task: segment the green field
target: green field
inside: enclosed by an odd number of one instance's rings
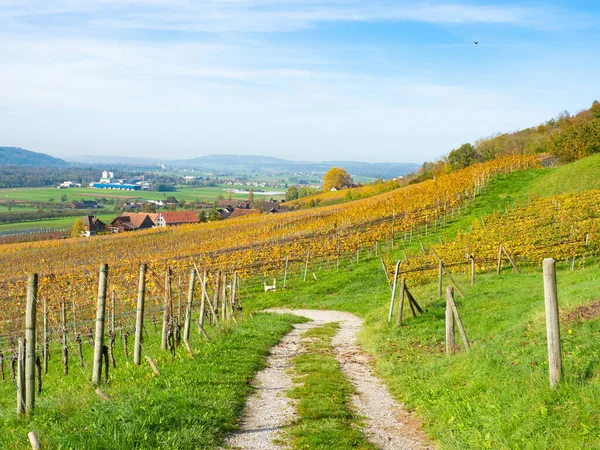
[[[15,213],[31,211],[36,211],[35,203],[47,203],[51,198],[58,207],[63,203],[60,199],[62,195],[67,195],[66,205],[73,201],[88,200],[95,200],[100,198],[113,199],[120,201],[163,200],[170,196],[174,196],[178,200],[207,202],[212,203],[220,196],[228,198],[227,190],[235,187],[226,185],[221,186],[196,188],[181,186],[174,192],[127,191],[107,190],[88,188],[73,188],[60,190],[55,188],[30,188],[0,189],[0,213]],[[56,228],[71,229],[77,217],[67,217],[65,218],[49,219],[0,224],[0,231],[19,230],[34,228]],[[278,200],[284,199],[286,195],[263,195],[255,189],[261,189],[266,192],[284,191],[266,187],[268,188],[255,188],[254,198],[256,201],[273,199]],[[108,204],[104,209],[97,212],[96,216],[106,223],[117,217],[119,213],[107,213],[106,210],[113,210],[113,205]],[[239,200],[248,200],[248,194],[232,193],[231,198]],[[6,203],[10,201],[16,202],[9,211]],[[236,185],[236,189],[247,189]],[[19,205],[19,202],[27,202],[23,205]],[[86,213],[82,211],[82,216]]]
[[[64,229],[69,234],[75,221],[80,217],[63,217],[63,218],[39,220],[40,221],[31,221],[6,224],[0,224],[0,231],[10,231],[15,230],[15,231],[28,229],[45,228],[51,229],[52,228]],[[106,213],[95,214],[102,222],[109,223],[119,215],[117,213],[105,214]],[[81,212],[81,217],[85,215],[84,211]]]
[[[170,196],[174,196],[178,200],[193,201],[197,200],[211,202],[217,199],[220,194],[226,198],[228,194],[225,189],[237,188],[248,189],[249,187],[221,185],[213,187],[178,187],[176,191],[172,192],[134,191],[107,190],[81,187],[83,188],[58,189],[54,188],[28,188],[0,189],[0,202],[16,201],[35,202],[48,202],[52,197],[56,203],[60,203],[61,195],[67,195],[69,202],[76,200],[93,200],[97,198],[113,198],[121,200],[163,200]],[[256,192],[259,189],[266,191],[276,191],[283,192],[283,189],[267,188],[258,188],[254,187],[256,199],[263,197],[268,200],[272,197],[278,200],[283,199],[285,195],[273,196],[262,196],[260,192]],[[232,198],[243,200],[248,198],[247,194],[232,194]]]

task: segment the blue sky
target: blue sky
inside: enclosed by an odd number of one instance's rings
[[[182,158],[218,153],[261,154],[300,160],[343,160],[417,162],[439,158],[457,146],[499,132],[512,131],[541,123],[566,109],[573,112],[589,107],[600,95],[600,4],[591,1],[499,2],[470,1],[426,2],[375,0],[224,0],[202,1],[174,0],[64,0],[32,1],[0,0],[0,145],[18,146],[63,157],[81,154],[104,154]]]

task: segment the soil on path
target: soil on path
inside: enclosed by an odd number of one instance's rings
[[[340,322],[340,330],[332,340],[333,352],[345,376],[356,387],[356,393],[352,399],[352,403],[358,414],[364,418],[365,426],[363,430],[368,440],[383,450],[429,449],[433,447],[421,430],[419,420],[410,414],[399,404],[395,401],[382,381],[373,375],[369,356],[356,345],[357,335],[363,323],[361,319],[349,313],[334,311],[273,309],[268,312],[292,314],[309,318],[313,322],[297,325],[271,352],[266,369],[259,373],[255,380],[256,392],[250,396],[241,423],[240,429],[226,441],[230,447],[244,449],[277,449],[288,448],[284,443],[275,441],[282,430],[295,419],[292,402],[284,393],[293,386],[289,371],[293,359],[300,349],[302,333],[306,330],[332,322]]]

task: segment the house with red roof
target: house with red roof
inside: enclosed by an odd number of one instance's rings
[[[158,214],[156,220],[154,221],[157,227],[163,227],[170,226],[193,223],[198,223],[199,219],[195,212],[191,211],[171,211],[169,212],[162,212]]]

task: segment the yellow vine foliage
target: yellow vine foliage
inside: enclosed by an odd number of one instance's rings
[[[301,211],[269,215],[253,215],[225,221],[82,239],[72,239],[4,245],[0,246],[2,269],[0,273],[0,329],[21,326],[14,320],[23,316],[27,273],[38,273],[40,277],[39,299],[48,298],[50,311],[56,312],[61,301],[66,301],[80,317],[93,318],[99,266],[103,263],[109,263],[109,288],[119,299],[120,303],[134,308],[137,287],[139,264],[149,264],[147,288],[149,302],[160,305],[164,294],[164,270],[169,265],[174,275],[172,284],[177,285],[178,277],[187,278],[194,264],[211,274],[218,270],[230,274],[236,272],[242,278],[257,274],[266,275],[281,271],[287,257],[291,263],[305,260],[307,254],[313,259],[332,260],[378,241],[413,230],[419,225],[441,221],[445,214],[471,200],[495,174],[538,166],[538,160],[532,156],[515,155],[477,165],[430,180],[372,197],[343,204]]]

